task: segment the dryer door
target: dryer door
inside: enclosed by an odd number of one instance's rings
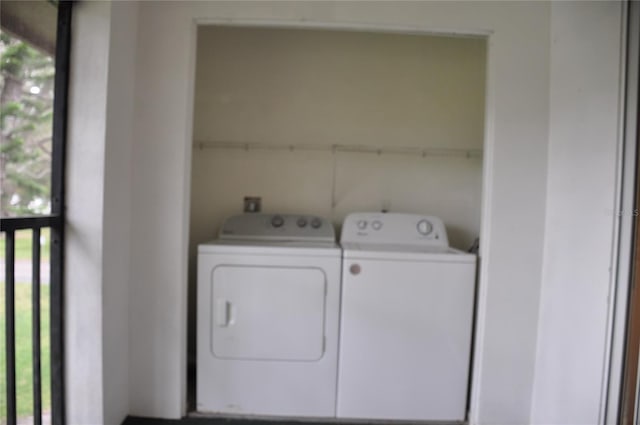
[[[323,271],[319,268],[230,265],[221,265],[213,269],[211,279],[211,350],[214,356],[225,359],[234,359],[298,361],[315,361],[322,357],[324,350],[324,337],[326,277]]]

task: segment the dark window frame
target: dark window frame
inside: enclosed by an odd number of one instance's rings
[[[51,380],[51,420],[54,425],[65,425],[64,338],[64,244],[65,222],[65,175],[66,141],[68,113],[68,93],[70,65],[72,1],[60,1],[58,5],[55,59],[55,83],[53,108],[51,200],[51,214],[47,216],[8,218],[0,220],[0,231],[6,233],[5,261],[6,265],[6,313],[7,409],[6,416],[8,425],[17,423],[15,383],[15,327],[14,304],[14,238],[16,230],[31,229],[37,236],[42,228],[50,227],[51,231],[50,278],[50,308]],[[39,262],[35,265],[35,260],[39,258],[39,245],[34,243],[33,253],[34,271],[34,292],[39,286]],[[34,423],[40,424],[42,420],[41,415],[40,397],[36,395],[34,399]],[[41,386],[39,372],[33,376],[34,392],[39,391]],[[34,332],[39,329],[39,324],[34,324]]]

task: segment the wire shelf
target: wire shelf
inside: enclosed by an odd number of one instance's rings
[[[199,149],[220,149],[254,151],[287,151],[291,152],[302,151],[310,151],[340,153],[338,152],[372,154],[383,155],[381,154],[408,155],[426,157],[452,157],[475,158],[482,158],[483,154],[482,149],[438,148],[428,148],[411,146],[397,147],[368,146],[364,145],[334,144],[329,145],[311,144],[277,144],[249,142],[207,141],[196,141],[193,146]]]

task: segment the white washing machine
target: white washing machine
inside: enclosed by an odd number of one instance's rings
[[[341,252],[335,241],[335,233],[331,223],[316,216],[294,215],[243,214],[226,219],[216,240],[198,246],[197,357],[197,411],[229,414],[313,417],[335,417],[338,342]]]
[[[341,418],[449,421],[463,421],[466,415],[467,395],[470,364],[476,264],[476,256],[449,247],[445,228],[441,220],[435,217],[392,213],[357,213],[347,216],[342,229],[343,269],[337,415]]]

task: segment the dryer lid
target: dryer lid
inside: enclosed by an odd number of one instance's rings
[[[249,255],[277,255],[289,257],[307,257],[311,256],[320,257],[341,257],[341,249],[335,242],[317,241],[285,241],[240,239],[236,240],[223,240],[219,239],[203,243],[198,245],[198,254],[226,254]]]

